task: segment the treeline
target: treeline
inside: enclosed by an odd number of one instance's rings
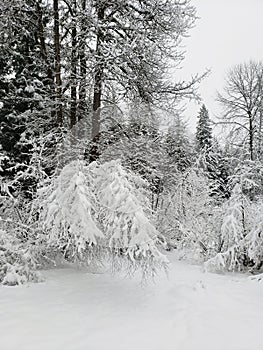
[[[167,262],[160,250],[178,249],[181,253],[205,262],[208,268],[259,272],[262,265],[262,230],[263,220],[262,187],[263,183],[262,150],[262,64],[253,62],[238,66],[230,72],[225,91],[218,98],[225,109],[218,124],[224,126],[227,137],[223,147],[212,133],[213,124],[204,105],[200,109],[195,135],[191,135],[179,109],[179,103],[184,98],[197,98],[197,84],[203,76],[196,76],[189,82],[174,82],[168,72],[171,67],[182,62],[180,41],[193,25],[196,17],[195,10],[188,1],[158,1],[62,0],[44,1],[12,0],[0,2],[0,172],[1,180],[0,283],[14,284],[37,279],[36,268],[56,263],[57,259],[86,263],[112,260],[114,268],[127,267],[129,271],[141,268],[144,274],[154,275],[159,267],[167,268]],[[169,116],[169,125],[163,125],[164,116]]]
[[[126,106],[135,101],[149,105],[168,108],[183,97],[194,97],[196,93],[196,85],[202,77],[196,76],[189,82],[177,82],[170,79],[169,66],[180,63],[183,58],[180,48],[180,41],[194,24],[196,16],[195,11],[189,2],[159,1],[60,0],[48,1],[13,0],[7,3],[1,0],[0,7],[0,95],[1,103],[0,116],[1,120],[0,141],[3,153],[2,162],[3,175],[12,177],[18,164],[23,168],[28,165],[36,151],[54,154],[61,142],[63,134],[85,119],[80,130],[85,125],[87,143],[93,139],[96,143],[100,135],[102,121],[115,123],[118,118],[120,106]],[[54,164],[47,164],[45,171],[50,175],[54,170]]]

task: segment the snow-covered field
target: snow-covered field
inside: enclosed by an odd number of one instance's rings
[[[168,280],[164,273],[158,277],[154,283],[142,286],[138,277],[131,279],[118,275],[113,276],[109,273],[94,273],[83,270],[68,268],[46,271],[44,273],[46,280],[42,283],[16,287],[0,287],[0,350],[7,350],[149,350],[263,350],[262,330],[263,326],[263,283],[253,280],[247,276],[234,274],[228,275],[219,275],[202,272],[201,268],[181,262],[170,256],[172,261]]]

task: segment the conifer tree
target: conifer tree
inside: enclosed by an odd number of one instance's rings
[[[207,108],[203,105],[200,110],[198,118],[196,133],[196,148],[197,154],[198,164],[203,170],[206,175],[210,181],[211,195],[215,195],[221,198],[229,197],[229,193],[227,187],[227,181],[228,175],[226,163],[222,155],[222,152],[219,145],[217,141],[212,134],[211,122]]]
[[[47,68],[43,59],[40,30],[40,19],[36,10],[36,2],[29,0],[18,1],[13,0],[6,4],[1,4],[2,8],[0,22],[0,63],[0,97],[2,101],[2,105],[0,109],[0,144],[3,151],[8,156],[9,161],[5,163],[1,170],[1,175],[11,178],[13,178],[19,170],[24,170],[29,163],[32,156],[34,140],[41,135],[41,139],[44,132],[52,127],[49,117],[47,104],[50,86]],[[41,17],[42,24],[48,22],[47,9],[39,0],[37,3],[46,15]]]
[[[165,146],[168,156],[168,160],[171,166],[175,166],[177,170],[182,171],[186,170],[190,166],[191,162],[192,153],[191,148],[191,144],[188,136],[187,129],[187,125],[182,119],[179,113],[176,117],[173,125],[169,127],[167,136],[165,142]]]
[[[198,152],[207,150],[211,148],[212,144],[212,135],[211,122],[210,120],[208,111],[204,104],[203,104],[201,108],[198,116],[198,120],[196,132],[196,148]]]

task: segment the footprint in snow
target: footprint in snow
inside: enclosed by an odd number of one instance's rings
[[[193,287],[193,290],[199,292],[201,291],[202,292],[206,290],[206,286],[204,285],[203,281],[199,280],[200,281],[197,281]]]

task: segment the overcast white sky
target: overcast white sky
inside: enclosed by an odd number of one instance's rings
[[[190,37],[184,40],[183,42],[186,53],[181,74],[185,78],[191,76],[191,74],[203,72],[207,68],[211,69],[211,75],[203,81],[200,87],[200,92],[204,102],[209,110],[211,118],[220,112],[220,107],[215,100],[216,90],[221,91],[224,85],[224,78],[227,72],[233,65],[245,62],[251,59],[263,61],[263,0],[192,0],[192,4],[197,8],[197,15],[201,18],[197,20],[196,25],[190,32]],[[186,119],[190,118],[189,124],[193,130],[200,106],[190,102],[185,112]]]

